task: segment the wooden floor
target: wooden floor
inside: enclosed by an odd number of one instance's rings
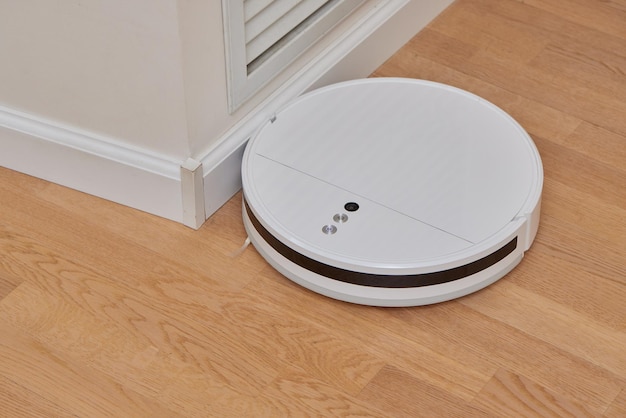
[[[387,309],[353,305],[325,298],[291,283],[270,268],[251,246],[236,258],[228,256],[245,241],[238,194],[198,231],[8,170],[0,168],[0,417],[357,417],[441,417],[626,416],[626,0],[458,0],[373,75],[433,79],[475,92],[505,109],[529,131],[542,154],[545,176],[541,225],[535,244],[515,271],[487,289],[455,301],[424,307]]]

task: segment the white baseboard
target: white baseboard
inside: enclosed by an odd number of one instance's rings
[[[258,106],[217,141],[215,146],[204,155],[197,158],[202,163],[204,170],[204,189],[206,217],[209,217],[235,194],[241,189],[241,161],[246,143],[257,129],[276,112],[294,98],[309,90],[333,83],[353,79],[367,77],[387,59],[450,4],[452,0],[423,1],[419,0],[391,0],[381,2],[359,25],[332,44],[322,53],[289,80],[277,91]]]
[[[0,165],[21,172],[179,222],[184,221],[181,200],[180,164],[151,155],[140,149],[134,149],[116,144],[113,140],[29,115],[0,106]]]

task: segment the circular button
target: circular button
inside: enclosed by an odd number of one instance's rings
[[[324,225],[322,228],[322,232],[328,235],[329,235],[333,234],[337,232],[337,227],[333,225]]]
[[[348,216],[345,214],[340,214],[338,213],[333,216],[333,220],[337,223],[344,223],[348,221]]]
[[[355,202],[349,202],[344,205],[345,210],[351,212],[357,211],[359,209],[359,205]]]

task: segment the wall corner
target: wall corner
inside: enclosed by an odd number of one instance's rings
[[[203,168],[202,163],[189,157],[180,167],[182,207],[182,223],[187,226],[196,230],[200,228],[206,219],[205,211],[205,207],[203,173]]]

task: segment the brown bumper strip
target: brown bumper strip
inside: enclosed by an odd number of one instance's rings
[[[270,232],[265,229],[254,215],[244,200],[246,212],[254,227],[264,240],[275,250],[285,258],[309,271],[328,278],[357,285],[386,288],[412,288],[440,284],[450,282],[464,278],[484,270],[502,260],[517,248],[517,236],[498,250],[482,258],[465,265],[446,270],[430,273],[407,275],[387,275],[358,272],[347,270],[321,263],[295,251],[273,236]]]

